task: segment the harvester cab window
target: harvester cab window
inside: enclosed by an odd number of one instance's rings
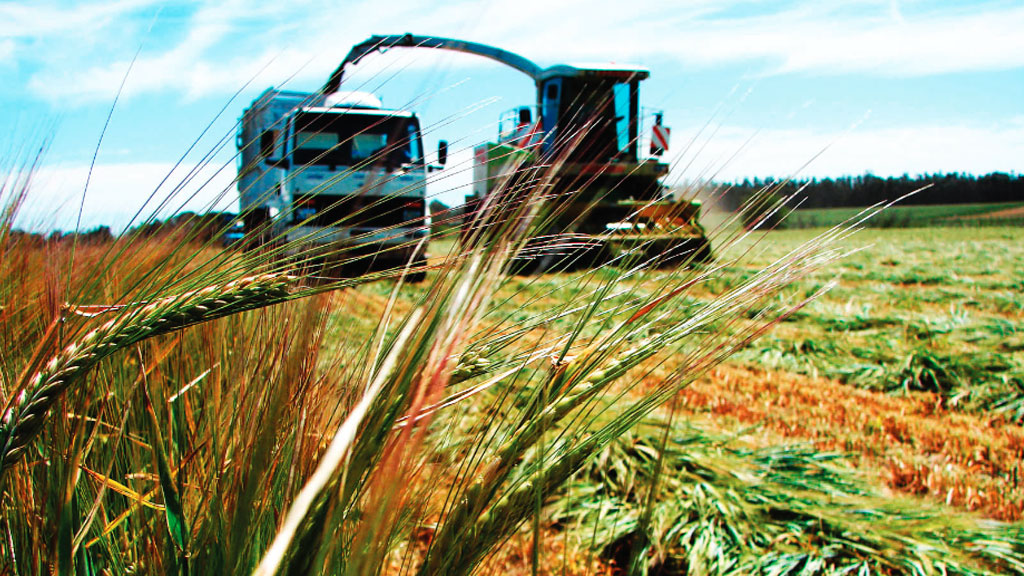
[[[554,78],[546,81],[543,93],[543,100],[541,113],[542,129],[546,135],[554,135],[555,128],[559,118],[562,78]]]
[[[615,126],[617,141],[618,153],[628,153],[633,139],[630,128],[631,122],[633,115],[631,107],[631,86],[627,83],[618,83],[613,86],[614,104]]]
[[[530,143],[526,141],[532,129],[532,110],[528,107],[518,107],[507,111],[500,117],[499,124],[499,142],[504,143],[511,143],[520,146],[524,146]]]
[[[616,81],[600,77],[588,78],[563,78],[557,137],[571,139],[572,147],[568,151],[568,162],[585,163],[602,163],[615,160],[621,157],[619,145],[620,140],[617,132]],[[627,115],[625,134],[628,134],[629,119]],[[628,144],[628,137],[622,140]]]

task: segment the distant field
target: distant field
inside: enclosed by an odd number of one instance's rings
[[[926,227],[933,226],[1018,226],[1024,224],[1024,202],[1015,203],[901,206],[895,206],[865,224],[870,227],[885,228]],[[864,209],[860,208],[796,209],[785,222],[785,228],[800,228],[831,227],[856,217]]]

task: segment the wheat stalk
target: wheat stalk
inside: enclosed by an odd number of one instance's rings
[[[196,324],[281,302],[292,296],[289,290],[296,278],[282,273],[251,276],[156,300],[123,313],[77,339],[51,358],[44,366],[19,386],[21,393],[9,403],[0,420],[0,478],[21,456],[30,442],[40,431],[48,412],[64,392],[101,360],[119,350],[146,339]]]

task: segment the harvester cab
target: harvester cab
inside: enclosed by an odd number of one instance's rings
[[[573,142],[572,158],[580,163],[637,162],[637,109],[639,82],[649,76],[646,70],[585,68],[562,65],[547,69],[538,80],[538,98],[540,102],[542,131],[552,136],[545,143],[548,150],[563,136],[562,140]]]
[[[490,194],[515,192],[509,183],[532,166],[551,166],[554,173],[546,176],[553,187],[548,196],[556,199],[545,235],[561,233],[589,237],[586,252],[564,260],[592,264],[620,255],[646,259],[659,264],[708,260],[711,256],[710,245],[698,221],[700,205],[697,200],[674,201],[661,181],[669,167],[658,158],[667,148],[668,131],[659,112],[654,117],[648,157],[642,158],[640,100],[640,83],[651,75],[647,69],[619,65],[581,66],[562,64],[544,68],[519,55],[492,46],[459,40],[406,34],[374,37],[354,46],[323,88],[324,93],[338,90],[346,67],[357,63],[369,54],[397,47],[441,49],[473,54],[500,62],[528,75],[536,84],[536,106],[520,106],[502,115],[497,140],[474,148],[473,187],[467,199],[467,213]]]

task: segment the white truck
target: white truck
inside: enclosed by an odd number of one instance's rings
[[[270,89],[262,93],[242,115],[237,141],[239,153],[238,187],[247,245],[254,248],[271,244],[283,246],[282,252],[330,260],[332,268],[395,266],[424,261],[427,226],[426,176],[428,169],[441,168],[425,164],[418,117],[409,111],[385,109],[378,98],[370,94],[354,92],[308,93]],[[441,141],[438,150],[438,164],[445,164],[448,143]]]

